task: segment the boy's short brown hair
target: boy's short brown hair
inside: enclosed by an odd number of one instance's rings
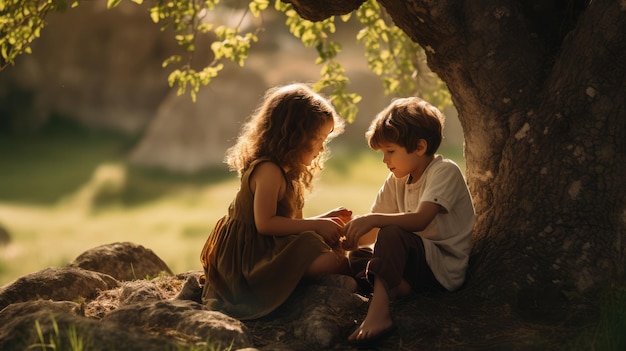
[[[410,153],[417,149],[418,141],[422,139],[426,140],[427,144],[426,154],[431,155],[435,153],[439,147],[443,137],[442,132],[445,118],[441,111],[431,104],[420,98],[414,97],[396,99],[378,114],[372,122],[366,134],[369,146],[374,150],[379,150],[384,143],[394,143],[404,148]]]

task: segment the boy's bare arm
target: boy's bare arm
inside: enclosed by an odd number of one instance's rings
[[[417,212],[410,212],[391,214],[381,214],[378,218],[377,223],[378,221],[377,227],[382,227],[391,225],[395,225],[407,231],[414,232],[423,231],[432,221],[441,210],[442,206],[431,202],[422,202],[419,206]]]
[[[429,202],[422,202],[419,207],[417,212],[413,213],[410,212],[386,214],[382,213],[373,213],[360,216],[347,223],[343,230],[346,238],[343,244],[344,249],[351,250],[358,248],[359,244],[363,245],[367,241],[375,241],[370,238],[373,229],[392,225],[396,225],[405,230],[411,232],[416,232],[424,230],[441,210],[441,206],[437,204]]]

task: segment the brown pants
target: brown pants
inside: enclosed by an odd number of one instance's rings
[[[397,226],[388,226],[380,229],[373,251],[369,248],[363,248],[349,253],[350,268],[360,287],[365,293],[370,293],[376,275],[385,286],[392,297],[403,278],[408,282],[414,292],[437,291],[447,291],[438,281],[426,261],[423,240],[419,235],[404,230]]]

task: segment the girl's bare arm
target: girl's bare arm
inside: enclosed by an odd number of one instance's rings
[[[250,178],[250,187],[254,194],[254,203],[253,201],[255,223],[257,230],[260,234],[277,236],[294,234],[309,230],[315,231],[321,235],[329,242],[336,242],[339,238],[342,232],[342,226],[331,218],[309,218],[305,219],[299,218],[294,219],[277,215],[277,206],[278,200],[284,196],[287,187],[282,171],[276,164],[269,162],[264,162],[257,166]]]

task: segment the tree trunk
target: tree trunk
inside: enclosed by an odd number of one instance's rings
[[[381,4],[404,31],[427,51],[429,66],[447,83],[464,130],[467,178],[475,203],[478,216],[475,228],[475,255],[469,287],[476,287],[489,296],[502,296],[524,308],[536,302],[535,298],[564,297],[568,292],[583,293],[593,292],[617,281],[624,282],[626,266],[626,141],[626,7],[623,2],[610,0],[578,1],[535,0],[530,3],[515,1],[416,1],[380,0]],[[352,1],[334,1],[334,7],[324,7],[322,0],[291,1],[296,9],[308,9],[299,14],[311,20],[349,12],[360,5]]]

